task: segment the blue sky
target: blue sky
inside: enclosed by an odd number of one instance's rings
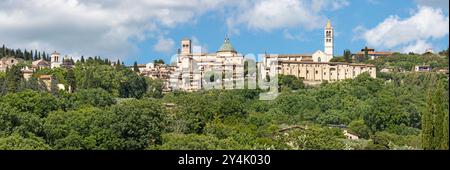
[[[439,51],[448,47],[448,27],[449,23],[448,12],[448,0],[282,0],[250,0],[246,1],[232,0],[193,0],[189,2],[178,0],[129,1],[71,0],[30,0],[6,0],[0,2],[0,23],[7,23],[0,28],[0,42],[10,47],[56,51],[75,57],[94,55],[123,60],[129,65],[136,61],[140,63],[147,63],[160,58],[169,61],[170,57],[176,53],[180,40],[185,37],[193,39],[196,44],[202,46],[207,52],[215,52],[223,42],[224,37],[228,34],[235,48],[242,54],[258,54],[266,52],[276,54],[299,53],[312,53],[318,50],[323,50],[323,28],[329,18],[335,30],[335,55],[341,55],[346,48],[355,52],[367,45],[377,50],[406,52],[410,51],[419,52],[429,48]],[[37,9],[33,7],[38,5],[42,8]],[[48,9],[55,9],[51,13]]]

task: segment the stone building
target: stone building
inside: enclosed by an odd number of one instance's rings
[[[58,68],[61,66],[63,59],[61,57],[60,53],[59,53],[55,51],[51,54],[51,69]]]
[[[23,62],[23,60],[19,58],[9,57],[5,57],[0,59],[0,71],[6,71],[7,68],[17,64],[21,62],[22,60]]]
[[[32,68],[35,69],[50,68],[51,66],[51,64],[43,59],[38,59],[40,60],[33,61],[32,64]]]
[[[278,74],[287,75],[292,75],[299,78],[303,80],[305,84],[312,85],[319,84],[325,81],[329,82],[333,82],[346,79],[352,79],[365,72],[368,72],[371,77],[376,78],[376,69],[374,65],[360,64],[339,63],[321,62],[299,61],[279,61],[277,70]]]
[[[164,64],[159,64],[149,63],[145,65],[138,65],[139,71],[140,71],[140,75],[154,79],[159,79],[163,81],[164,83],[163,91],[166,92],[171,91],[170,84],[169,85],[170,79],[170,75],[174,72],[175,68],[175,66],[168,65]]]
[[[367,51],[368,58],[372,60],[376,59],[380,57],[388,57],[393,55],[395,53],[388,51],[374,51],[376,50],[372,48],[368,48]],[[355,60],[359,57],[365,57],[365,49],[361,49],[361,51],[357,53],[352,55],[352,59]]]
[[[216,53],[204,53],[200,50],[193,50],[191,39],[183,39],[181,42],[181,48],[176,60],[176,67],[173,74],[171,74],[170,81],[171,88],[175,90],[196,91],[205,88],[224,88],[229,89],[243,86],[244,78],[243,76],[244,72],[244,56],[236,51],[230,42],[229,38],[225,38],[224,43]]]
[[[271,55],[267,54],[263,56],[263,60],[258,65],[261,75],[260,79],[265,79],[267,76],[275,74],[292,75],[297,77],[303,80],[306,85],[314,85],[319,84],[325,81],[332,82],[347,79],[352,79],[364,72],[368,72],[371,77],[376,77],[376,69],[374,65],[358,64],[342,63],[328,62],[333,58],[334,44],[334,31],[330,21],[328,21],[324,30],[324,52],[319,50],[312,54],[281,54]]]

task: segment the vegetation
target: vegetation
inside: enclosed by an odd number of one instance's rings
[[[372,78],[367,74],[362,74],[355,79],[323,84],[317,87],[306,87],[300,79],[292,76],[279,76],[280,94],[274,101],[265,101],[259,100],[260,89],[216,90],[189,92],[176,91],[164,94],[162,91],[164,84],[161,80],[154,80],[140,76],[130,68],[125,67],[118,61],[113,65],[108,61],[96,57],[79,61],[73,69],[44,69],[36,71],[30,80],[21,79],[20,66],[10,68],[7,72],[0,74],[0,149],[22,150],[26,149],[83,150],[97,149],[101,150],[182,149],[252,149],[263,150],[270,149],[327,150],[370,149],[448,149],[448,76],[434,72],[426,73],[402,72],[385,73],[377,79]],[[436,57],[396,54],[393,58],[381,58],[372,62],[383,68],[388,65],[408,65],[425,61],[431,63],[436,62],[439,67],[448,67],[448,63]],[[63,90],[51,94],[36,77],[43,74],[52,74],[59,83],[71,88],[71,91]],[[340,126],[351,133],[360,136],[359,140],[346,139]]]

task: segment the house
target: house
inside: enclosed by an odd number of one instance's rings
[[[415,70],[413,71],[418,72],[431,72],[432,71],[432,67],[430,66],[422,65],[424,66],[415,66]]]
[[[51,64],[48,62],[42,59],[34,61],[32,63],[32,68],[35,69],[50,68]]]
[[[388,57],[392,55],[393,53],[394,52],[386,51],[374,51],[376,50],[372,48],[368,48],[367,51],[367,52],[369,59],[373,60],[380,57]],[[358,57],[364,57],[365,55],[365,49],[361,49],[361,51],[353,55],[353,59],[357,60],[355,59]]]
[[[397,72],[401,72],[404,71],[404,70],[398,67],[395,67],[389,66],[387,67],[386,67],[380,70],[380,72],[385,73]]]
[[[22,72],[22,73],[25,80],[29,80],[29,78],[31,78],[33,74],[34,70],[30,69],[27,67],[26,67],[20,71]]]
[[[60,66],[63,68],[65,68],[69,69],[73,68],[75,64],[72,58],[65,56]]]
[[[48,91],[51,91],[51,84],[53,79],[51,75],[41,75],[37,77],[39,78],[38,79],[43,82]]]
[[[39,74],[38,79],[43,82],[48,91],[51,91],[52,89],[52,83],[55,83],[52,81],[58,81],[51,75],[40,75]],[[66,90],[64,85],[59,83],[57,83],[56,86],[58,89],[59,90]],[[70,91],[70,88],[69,89]]]
[[[443,69],[439,69],[437,72],[441,74],[444,74],[448,76],[449,74],[449,69],[447,68]]]
[[[351,133],[346,130],[343,131],[343,132],[347,139],[352,140],[358,140],[359,138],[360,137],[356,135]]]
[[[23,59],[11,57],[5,57],[0,59],[0,71],[6,71],[7,68],[17,64],[21,62],[22,60],[23,62]]]

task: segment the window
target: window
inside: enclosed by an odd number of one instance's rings
[[[316,74],[318,74],[318,71],[316,71]]]

